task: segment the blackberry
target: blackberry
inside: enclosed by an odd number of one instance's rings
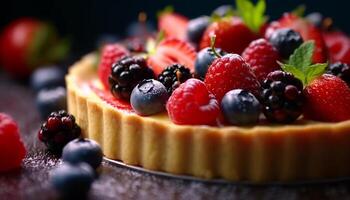
[[[262,85],[261,102],[263,106],[263,110],[264,114],[269,121],[279,123],[290,123],[295,121],[302,113],[302,108],[304,103],[303,86],[302,82],[291,74],[286,72],[280,71],[276,71],[269,73]]]
[[[146,61],[143,57],[137,56],[127,56],[112,65],[112,71],[109,77],[109,83],[111,92],[114,97],[125,100],[129,101],[131,93],[134,87],[140,82],[145,79],[150,79],[154,78],[154,73],[152,69],[148,68]]]
[[[193,77],[189,69],[182,65],[178,64],[174,64],[169,66],[158,76],[158,81],[160,81],[166,88],[169,95],[171,95],[174,90],[180,86],[180,84]]]
[[[331,64],[328,68],[327,73],[330,74],[337,76],[343,80],[350,86],[350,69],[349,65],[345,64],[346,63],[336,62],[338,63]]]
[[[283,29],[276,30],[271,36],[269,39],[270,43],[279,51],[280,56],[284,59],[288,59],[289,57],[294,51],[296,49],[303,43],[303,39],[299,33],[291,29],[287,28],[283,28]]]
[[[52,112],[47,119],[42,125],[39,131],[38,136],[39,140],[43,142],[51,152],[59,154],[61,153],[64,146],[69,142],[81,136],[81,131],[80,127],[76,124],[74,116],[69,114],[66,111],[62,110],[58,112]]]

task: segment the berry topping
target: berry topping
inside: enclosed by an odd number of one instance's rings
[[[24,145],[21,140],[20,137],[19,129],[15,121],[9,116],[3,113],[0,113],[0,161],[1,159],[0,166],[0,172],[4,172],[19,168],[25,156],[26,152]]]
[[[304,105],[303,87],[302,82],[291,74],[286,72],[280,71],[275,71],[270,73],[264,81],[262,85],[263,89],[261,96],[261,101],[263,105],[263,111],[267,119],[272,122],[283,123],[290,123],[295,121],[302,113],[303,103]]]
[[[243,89],[249,91],[255,95],[259,94],[260,85],[256,77],[250,67],[248,63],[240,56],[236,54],[228,54],[224,56],[215,60],[209,68],[207,73],[205,77],[205,83],[209,91],[214,94],[218,101],[220,102],[224,95],[229,91],[235,89]]]
[[[173,8],[169,7],[167,7],[164,9],[165,10],[160,12],[158,19],[158,25],[159,31],[164,31],[166,37],[170,37],[179,39],[184,40],[186,39],[186,34],[188,23],[189,20],[184,16],[177,13],[173,12]]]
[[[287,28],[281,28],[283,29],[279,29],[272,33],[271,37],[269,39],[270,43],[277,49],[280,55],[283,59],[288,59],[289,57],[294,51],[296,49],[303,43],[303,39],[299,33],[291,29]]]
[[[317,12],[314,12],[309,14],[304,18],[307,20],[318,28],[322,30],[327,31],[332,30],[334,28],[333,25],[333,21],[332,19],[328,17],[324,17],[321,13]]]
[[[43,119],[47,118],[50,114],[51,112],[59,110],[64,110],[67,108],[66,95],[66,89],[63,87],[56,87],[58,88],[48,89],[44,89],[39,92],[36,97],[36,105],[39,111],[42,118]]]
[[[46,66],[48,67],[43,67],[36,70],[34,72],[31,76],[30,83],[31,87],[37,92],[42,89],[46,89],[53,88],[60,86],[65,86],[65,74],[63,70],[57,66]]]
[[[42,125],[38,135],[39,140],[43,142],[52,153],[60,154],[64,146],[69,142],[81,136],[81,131],[80,127],[76,124],[74,116],[69,114],[66,111],[62,110],[60,111],[51,113],[47,119]]]
[[[176,124],[199,125],[206,125],[214,124],[219,114],[220,110],[219,105],[217,101],[214,96],[207,89],[204,83],[200,80],[191,78],[184,83],[180,85],[180,87],[175,90],[169,99],[166,106],[170,119]]]
[[[144,80],[137,85],[133,90],[131,94],[131,98],[130,100],[132,108],[134,109],[137,114],[145,116],[151,115],[164,111],[166,102],[169,96],[166,88],[162,83],[156,80],[148,79],[149,80]]]
[[[344,63],[338,62],[333,64],[331,64],[328,68],[328,72],[326,73],[331,74],[339,77],[343,80],[350,86],[350,69],[349,65],[348,65]]]
[[[239,125],[247,125],[254,124],[258,122],[261,109],[259,102],[254,95],[246,91],[240,89],[236,89],[230,91],[226,93],[222,100],[221,105],[221,109],[225,118],[230,124]]]
[[[196,57],[196,52],[194,48],[188,43],[177,39],[173,39],[169,38],[171,39],[166,39],[159,43],[154,51],[148,59],[148,64],[154,71],[157,76],[168,66],[177,63],[188,67],[192,72],[194,69],[194,64]]]
[[[198,52],[197,57],[195,63],[195,75],[200,78],[203,79],[204,79],[206,74],[209,67],[216,58],[218,58],[214,52],[212,48],[207,47]],[[220,49],[216,47],[215,51],[221,56],[225,55],[226,53]]]
[[[196,45],[196,47],[199,43],[203,35],[203,34],[207,27],[210,23],[210,18],[207,16],[200,16],[200,17],[190,20],[188,24],[187,31],[187,40]]]
[[[65,199],[83,199],[87,198],[87,195],[93,182],[95,177],[95,173],[89,165],[85,163],[81,163],[73,165],[68,163],[63,163],[58,167],[51,172],[50,179],[51,183],[58,192],[59,192],[60,198]]]
[[[345,63],[350,64],[350,40],[348,36],[344,33],[340,31],[333,31],[331,32],[327,32],[323,33],[323,36],[330,55],[331,62],[341,62]]]
[[[234,12],[234,9],[232,5],[222,5],[218,7],[212,12],[213,17],[214,16],[225,17],[225,16],[230,15]]]
[[[279,59],[279,54],[278,52],[267,40],[263,39],[259,39],[252,42],[251,43],[245,50],[242,55],[242,56],[250,66],[260,83],[261,82],[262,82],[270,72],[277,70],[280,68],[277,62]]]
[[[118,44],[108,44],[103,47],[101,54],[100,61],[98,68],[98,75],[102,83],[106,89],[109,88],[108,79],[109,75],[111,74],[111,70],[113,63],[117,62],[118,60],[126,55],[130,54],[129,53],[122,45]]]
[[[192,75],[189,69],[182,65],[178,64],[174,64],[169,66],[158,76],[158,81],[159,81],[165,86],[167,90],[169,95],[171,95],[174,90],[179,87],[182,83],[191,78],[192,78]]]
[[[154,78],[154,74],[152,69],[148,68],[146,61],[143,57],[137,56],[127,56],[114,63],[112,67],[112,71],[109,78],[110,89],[114,97],[128,101],[129,101],[131,93],[134,87],[140,82],[145,79],[150,79]]]
[[[80,138],[72,141],[67,144],[63,149],[62,153],[62,157],[63,161],[73,164],[77,164],[83,162],[88,164],[94,169],[98,168],[100,165],[102,161],[103,155],[100,145],[95,142],[95,141],[87,139]]]
[[[128,50],[133,53],[142,53],[146,51],[145,46],[145,42],[140,38],[128,38],[130,39],[126,39],[124,42],[125,45]]]

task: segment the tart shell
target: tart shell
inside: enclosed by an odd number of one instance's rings
[[[350,121],[335,123],[308,122],[303,124],[243,127],[178,126],[167,120],[163,120],[161,116],[144,117],[115,108],[96,96],[91,91],[86,92],[78,83],[96,79],[96,71],[95,66],[96,56],[91,53],[72,66],[66,78],[68,102],[68,109],[70,113],[76,116],[77,122],[82,128],[84,136],[98,142],[101,146],[106,157],[110,159],[121,161],[129,165],[140,166],[147,169],[166,172],[174,174],[184,174],[208,179],[219,178],[235,181],[249,181],[259,183],[277,181],[299,181],[340,178],[350,176]]]

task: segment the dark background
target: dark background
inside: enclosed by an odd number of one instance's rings
[[[139,11],[146,11],[150,19],[154,21],[157,11],[162,9],[167,5],[173,5],[177,11],[189,17],[194,17],[205,14],[210,14],[213,9],[223,4],[234,4],[234,0],[152,0],[56,0],[7,0],[0,3],[0,29],[12,20],[21,16],[30,16],[45,20],[52,21],[58,28],[61,33],[71,37],[73,41],[74,52],[80,54],[88,52],[95,48],[95,42],[99,35],[109,33],[123,35],[127,26],[132,21],[136,21]],[[330,1],[326,0],[267,0],[268,5],[267,12],[271,19],[277,19],[283,12],[292,10],[299,5],[303,4],[307,6],[307,13],[315,11],[318,11],[327,16],[332,16],[337,26],[341,27],[345,32],[350,32],[349,10],[350,6],[347,0],[334,0]]]

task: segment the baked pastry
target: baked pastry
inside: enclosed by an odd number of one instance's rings
[[[334,75],[323,75],[326,64],[311,64],[325,61],[320,48],[326,48],[318,43],[304,42],[310,39],[291,29],[292,25],[284,23],[285,18],[290,18],[310,29],[319,31],[315,26],[296,16],[286,15],[280,21],[271,23],[267,31],[269,42],[265,39],[254,40],[241,52],[237,46],[228,48],[219,41],[225,39],[225,34],[217,35],[217,45],[225,52],[242,53],[242,57],[236,54],[225,55],[214,48],[202,50],[198,55],[189,44],[179,39],[169,38],[161,42],[150,56],[146,58],[138,56],[118,44],[105,45],[100,59],[96,54],[89,54],[71,67],[66,79],[68,95],[68,110],[74,115],[85,136],[98,142],[107,158],[121,161],[129,165],[141,166],[147,169],[206,178],[222,178],[227,180],[260,182],[313,180],[345,177],[350,175],[350,90],[345,81]],[[204,73],[204,81],[189,77],[185,78],[190,70],[195,72],[199,78],[203,70],[203,62],[198,62],[199,55],[205,53],[209,56],[216,56],[207,65],[208,71]],[[226,19],[208,26],[199,45],[204,46],[207,35],[213,32],[217,26],[228,26]],[[289,62],[285,64],[275,65],[276,61],[289,52]],[[233,25],[244,26],[243,22],[231,17]],[[302,41],[292,40],[284,37],[291,34]],[[149,69],[158,76],[158,81],[154,80],[144,81],[144,79],[157,79]],[[182,38],[181,34],[166,36]],[[101,62],[96,70],[96,64],[99,58]],[[304,73],[290,73],[300,70]],[[164,100],[164,94],[171,98]],[[301,59],[305,65],[298,63]],[[165,59],[166,55],[173,59]],[[302,68],[316,69],[314,71]]]

